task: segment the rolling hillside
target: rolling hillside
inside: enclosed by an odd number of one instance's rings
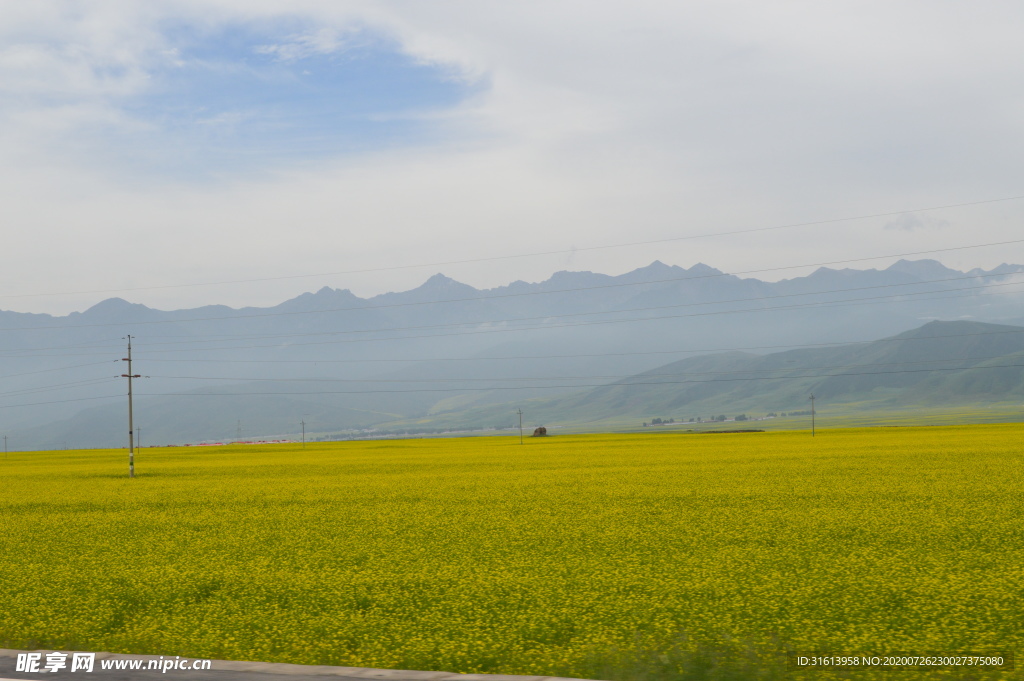
[[[1024,327],[964,321],[933,321],[913,330],[874,342],[798,349],[764,355],[735,352],[712,354],[681,360],[573,395],[520,402],[532,420],[549,425],[576,425],[631,418],[638,423],[655,418],[682,420],[743,413],[753,416],[809,409],[808,396],[815,393],[820,409],[870,410],[913,405],[925,408],[991,404],[1024,399]],[[420,424],[479,425],[490,423],[517,407],[510,404],[447,414]]]

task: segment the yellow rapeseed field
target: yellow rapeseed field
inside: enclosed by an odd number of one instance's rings
[[[530,439],[499,437],[284,445],[143,449],[137,456],[138,478],[128,480],[126,450],[13,453],[0,469],[0,644],[6,647],[93,650],[334,665],[609,678],[826,678],[786,670],[786,650],[872,653],[1024,651],[1024,426],[1011,424],[957,427],[854,429],[806,433],[586,435]],[[965,672],[904,673],[923,678],[968,678]],[[1019,672],[975,672],[973,678],[1023,678]],[[857,679],[881,677],[856,671]]]

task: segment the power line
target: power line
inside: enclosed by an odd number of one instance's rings
[[[202,380],[280,382],[339,382],[362,383],[410,383],[551,380],[580,380],[628,378],[638,374],[620,375],[487,377],[403,379],[351,378],[267,377],[152,375],[151,378],[170,380]],[[489,360],[563,358],[587,356],[600,357],[619,355],[670,354],[708,352],[722,353],[741,350],[787,348],[794,346],[758,346],[753,347],[694,350],[662,351],[648,353],[606,353],[591,355],[560,355],[532,357],[480,358]],[[1024,333],[1023,329],[1017,330],[982,332],[971,334],[955,334],[942,336],[881,339],[860,344],[850,343],[828,343],[799,346],[803,348],[866,345],[882,342],[909,340],[926,340],[975,336]],[[648,377],[690,375],[713,375],[834,368],[833,367],[779,367],[767,369],[748,369],[724,372],[715,371],[687,372],[683,374],[655,374],[648,372],[641,374]],[[0,395],[12,395],[100,383],[112,380],[109,376],[72,382],[27,388],[0,393]],[[984,361],[1005,356],[964,357],[891,363],[872,363],[865,366],[881,366],[915,364],[930,364],[940,362]],[[425,358],[416,360],[403,360],[419,362],[465,360],[471,358]],[[223,360],[192,360],[158,359],[150,361],[179,362],[220,362]],[[302,363],[316,362],[316,360],[278,360],[279,362]],[[273,360],[251,360],[255,363],[275,362]],[[81,366],[89,366],[108,363],[104,362]],[[766,356],[751,356],[755,360]],[[356,362],[360,360],[338,360]]]
[[[656,321],[733,314],[759,313],[812,308],[857,306],[876,303],[884,300],[909,296],[972,290],[979,288],[1024,285],[1024,281],[1005,284],[995,284],[986,286],[871,297],[866,298],[744,309],[618,319],[574,322],[505,328],[490,328],[442,333],[371,338],[357,338],[299,343],[289,343],[288,347],[319,345],[335,345],[364,342],[405,341],[426,338],[439,338],[455,336],[468,336],[555,329],[612,324]],[[455,324],[415,327],[396,327],[373,330],[359,330],[291,335],[287,337],[302,337],[415,330],[456,326],[469,326],[469,321]],[[156,353],[204,351],[208,352],[228,350],[270,348],[281,348],[279,344],[266,345],[243,345],[174,349],[156,349],[148,351]],[[924,299],[931,301],[965,297],[964,295],[947,295]],[[473,325],[504,323],[510,320],[473,321]],[[996,294],[976,293],[978,297]],[[261,336],[251,336],[251,340],[258,340]],[[901,303],[913,301],[901,300],[893,302]],[[163,343],[169,345],[178,343]]]
[[[809,292],[718,301],[696,302],[577,313],[560,313],[529,317],[451,322],[443,324],[318,332],[224,336],[213,339],[202,339],[183,341],[158,341],[147,344],[147,347],[233,341],[341,335],[444,328],[472,325],[499,324],[627,313],[749,302],[758,302],[801,297],[853,292],[958,280],[965,278],[956,278],[906,284],[891,284],[817,292]],[[697,316],[765,311],[811,306],[827,306],[852,302],[975,290],[1009,286],[1023,286],[1024,280],[994,284],[986,284],[975,286],[900,293],[886,296],[819,301],[799,305],[758,308],[751,310],[726,310],[683,316]],[[634,319],[614,321],[641,321],[649,319],[662,319],[671,317],[643,317]],[[557,328],[556,324],[537,328]]]
[[[649,378],[685,376],[712,376],[793,371],[824,370],[835,368],[831,366],[813,367],[780,367],[769,369],[746,369],[731,371],[710,371],[654,374],[649,372],[633,375],[606,375],[531,377],[491,377],[412,379],[380,379],[266,378],[191,376],[153,376],[153,378],[169,380],[205,380],[271,382],[333,382],[366,384],[387,383],[435,383],[506,382],[530,380],[552,381],[557,380],[570,381],[604,379],[627,379],[637,375]],[[723,352],[740,350],[791,349],[795,346],[749,346],[743,347],[650,352],[646,353],[607,353],[591,355],[560,355],[528,357],[480,358],[490,360],[556,359],[582,356],[601,357],[624,355],[636,355]],[[928,337],[890,338],[856,344],[846,343],[823,343],[800,346],[804,349],[860,345],[865,346],[877,343],[930,340],[1024,333],[1024,329],[935,336]],[[3,392],[0,396],[26,395],[71,387],[82,387],[110,382],[116,378],[107,377]],[[929,364],[949,362],[982,361],[997,358],[1001,356],[967,357],[892,363],[872,363],[864,366],[876,367],[880,366]],[[469,358],[425,358],[411,361],[463,361]],[[575,384],[571,386],[525,386],[522,388],[592,387]],[[490,386],[484,390],[511,389],[511,386]],[[75,400],[59,400],[52,402],[31,403],[35,405],[66,402]],[[219,360],[152,360],[178,362]],[[973,367],[951,368],[965,370]]]
[[[569,376],[526,376],[502,377],[436,378],[397,379],[351,378],[285,378],[198,376],[168,376],[152,375],[148,378],[171,380],[204,380],[300,383],[304,382],[323,383],[446,383],[473,382],[583,380],[608,379],[626,379],[641,376],[645,378],[750,374],[835,369],[836,365],[822,366],[780,367],[761,369],[742,369],[727,371],[687,371],[680,373],[660,373],[644,372],[636,374]],[[861,367],[878,367],[978,361],[1004,358],[1008,353],[1003,355],[894,362],[877,362],[855,365]],[[750,356],[751,360],[763,359],[767,356]],[[1023,348],[1017,352],[1024,352]]]
[[[500,388],[506,390],[580,388],[608,388],[653,385],[673,385],[782,380],[817,378],[855,377],[883,375],[982,370],[987,369],[1024,367],[1024,363],[965,367],[899,370],[891,371],[845,373],[833,374],[809,374],[790,376],[731,378],[721,378],[693,381],[647,381],[547,386],[511,386]],[[462,388],[424,388],[393,390],[326,391],[306,392],[228,392],[146,393],[150,397],[202,397],[225,396],[241,397],[262,396],[305,396],[347,394],[357,394],[447,392],[493,391],[497,389],[488,387],[482,388],[466,387]]]
[[[4,409],[21,407],[47,405],[64,403],[88,401],[107,399],[123,398],[124,394],[117,394],[119,395],[97,396],[65,399],[41,402],[0,405],[0,409]]]
[[[788,380],[816,378],[854,377],[901,374],[970,371],[987,369],[1014,368],[1024,367],[1024,364],[1001,364],[999,365],[977,365],[969,367],[936,368],[889,371],[844,373],[832,374],[807,374],[783,376],[731,378],[721,378],[693,381],[646,381],[587,384],[578,384],[558,386],[515,386],[500,388],[504,390],[578,388],[608,388],[650,385],[671,385],[778,380]],[[496,388],[438,388],[431,389],[375,390],[343,391],[287,392],[238,392],[224,393],[202,392],[176,393],[144,393],[148,397],[202,397],[225,396],[239,397],[262,396],[305,396],[345,394],[448,392],[490,391]],[[120,398],[124,396],[120,394],[8,405],[0,405],[0,409]]]
[[[37,387],[27,388],[4,392],[0,392],[0,396],[20,395],[68,388],[73,387],[82,387],[112,381],[113,377],[101,377],[103,378],[86,379],[79,381]]]
[[[83,364],[75,365],[68,367],[57,367],[26,372],[15,374],[11,374],[0,376],[1,379],[13,378],[42,373],[47,373],[56,371],[69,370],[86,367],[97,366],[103,364],[108,364],[112,361],[117,361],[115,360],[107,360],[109,361],[98,362],[94,362]]]
[[[603,250],[668,243],[698,239],[740,235],[819,225],[833,224],[913,213],[998,203],[1024,199],[1024,195],[1014,196],[920,208],[876,213],[846,217],[720,232],[714,232],[661,239],[585,247],[435,262],[337,271],[324,273],[293,275],[183,284],[174,284],[142,287],[120,288],[25,294],[7,294],[0,298],[19,298],[101,293],[111,293],[197,287],[285,280],[412,269],[460,264],[466,264],[590,251]]]
[[[200,392],[178,393],[148,393],[144,395],[155,397],[182,396],[202,397],[211,396],[231,396],[236,397],[278,395],[310,396],[332,394],[414,393],[431,392],[468,392],[501,390],[607,388],[649,385],[673,385],[772,380],[795,380],[813,378],[850,377],[939,372],[969,371],[973,370],[1024,367],[1024,364],[999,364],[995,365],[976,365],[968,367],[939,367],[890,371],[858,372],[815,374],[800,373],[781,376],[748,376],[737,378],[715,378],[703,380],[658,381],[622,381],[610,383],[559,385],[511,386],[475,388],[471,387],[424,389],[290,392],[242,392],[220,393]],[[817,346],[864,345],[871,343],[970,337],[1024,332],[1023,328],[1019,331],[998,331],[925,337],[891,338],[859,344],[838,343],[816,344]],[[124,395],[108,395],[29,403],[0,405],[0,409],[120,398]],[[679,375],[721,375],[753,373],[757,370],[742,370],[734,372],[693,372]],[[899,364],[922,364],[953,361],[981,360],[994,358],[953,358],[945,360],[929,360],[918,362],[908,362]],[[795,368],[791,371],[801,372],[844,368],[838,366],[830,367]],[[865,366],[884,366],[898,363],[879,363]],[[637,377],[651,378],[659,375],[641,374]],[[582,380],[593,380],[594,376],[578,378]],[[776,371],[785,371],[784,367]]]
[[[803,349],[865,346],[877,343],[949,339],[1024,333],[1024,328],[1007,330],[978,332],[963,334],[949,334],[927,337],[887,338],[859,343],[838,342],[809,344],[800,346],[780,345],[704,348],[664,351],[617,353],[466,358],[425,358],[394,360],[405,362],[427,362],[525,360],[552,359],[563,359],[585,357],[635,356],[719,353],[734,351]],[[533,380],[583,380],[628,378],[633,375],[606,375],[535,377],[444,378],[426,379],[386,379],[366,378],[344,379],[302,378],[269,378],[152,375],[152,378],[168,380],[211,380],[234,381],[390,383],[500,381]],[[165,362],[183,362],[294,363],[317,363],[322,360],[211,360],[167,359],[155,358],[146,361]],[[117,379],[109,378],[101,378],[84,381],[29,388],[0,394],[11,395],[82,385],[100,383]],[[756,370],[752,369],[729,372],[687,372],[683,374],[652,374],[644,371],[644,376],[708,375],[795,370],[795,367],[781,367],[774,369]],[[998,357],[966,357],[916,362],[901,362],[897,364],[925,364],[954,361],[981,361]],[[335,363],[359,363],[363,360],[334,360]],[[874,363],[869,366],[886,366],[890,363]],[[800,367],[801,370],[831,367]],[[376,360],[380,362],[388,362],[393,360]]]
[[[463,298],[361,306],[312,310],[229,315],[214,317],[196,317],[132,322],[136,325],[157,325],[212,321],[230,321],[234,320],[358,311],[462,302],[486,302],[498,299],[553,294],[678,282],[764,273],[876,260],[996,246],[1024,243],[1024,239],[1005,241],[868,257],[730,272],[720,272],[663,279],[587,286],[567,289],[486,295]],[[66,325],[33,327],[0,327],[0,331],[33,331],[72,328]],[[73,328],[92,328],[123,326],[123,322],[90,324],[75,324]],[[884,285],[889,286],[909,286],[929,283],[923,281]],[[966,275],[947,280],[976,279],[982,275]]]
[[[722,300],[617,309],[578,313],[555,313],[534,317],[493,320],[452,322],[432,327],[389,327],[385,329],[356,330],[302,333],[296,334],[220,335],[199,339],[176,341],[160,341],[149,343],[148,347],[160,345],[189,344],[230,340],[305,337],[320,335],[333,335],[343,333],[367,333],[385,330],[403,330],[472,324],[495,323],[596,315],[714,305],[721,305],[740,302],[767,301],[800,297],[847,293],[861,291],[925,285],[930,284],[969,280],[977,280],[976,276],[964,276],[932,280],[887,284],[849,288]],[[916,295],[1001,286],[1008,286],[1024,284],[1024,282],[1008,282],[963,288],[945,288],[931,291],[913,292],[897,295]],[[845,298],[837,301],[820,301],[824,302],[844,302]]]
[[[551,314],[535,317],[496,319],[452,322],[443,324],[320,332],[284,334],[265,334],[224,336],[213,339],[199,339],[183,341],[168,341],[148,343],[146,347],[174,345],[193,345],[197,343],[210,343],[234,340],[251,340],[385,332],[443,328],[471,325],[491,324],[611,314],[737,303],[767,301],[800,297],[847,293],[866,290],[872,290],[976,279],[976,277],[956,277],[944,279],[829,290],[725,300],[700,302],[578,313]],[[974,290],[1023,285],[1024,282],[1005,282],[974,286],[923,291],[913,291],[887,296],[820,301],[799,305],[758,308],[751,310],[732,310],[703,313],[682,316],[698,316],[766,311],[811,306],[832,306],[853,302]],[[665,316],[620,320],[609,320],[603,323],[657,319],[676,318],[681,316]],[[557,328],[570,325],[549,325],[537,328]],[[508,329],[508,331],[528,330],[529,327]],[[221,348],[200,348],[212,350]]]
[[[567,355],[545,355],[486,357],[437,357],[415,358],[359,359],[314,359],[306,360],[284,359],[214,359],[146,358],[150,362],[183,363],[249,363],[262,364],[353,363],[357,364],[374,363],[419,363],[442,362],[487,361],[513,361],[547,359],[599,358],[606,357],[718,353],[730,351],[769,350],[784,350],[846,346],[885,342],[899,342],[913,340],[920,340],[920,338],[897,338],[893,337],[861,342],[833,342],[823,343],[728,347],[674,350],[607,353],[582,353]],[[951,334],[928,338],[953,338],[1024,333],[1024,328],[1011,330],[978,332],[966,334]]]
[[[107,345],[108,341],[89,341],[72,345],[58,346],[46,346],[40,349],[50,350],[71,349],[93,349],[106,348],[111,349],[113,345]],[[0,331],[25,331],[45,329],[61,329],[67,331],[75,330],[78,328],[84,328],[81,325],[68,324],[58,327],[53,326],[43,327],[18,327],[0,328]]]
[[[335,345],[358,342],[405,341],[427,338],[435,338],[571,328],[575,327],[723,315],[825,307],[833,308],[854,305],[873,304],[877,301],[912,296],[961,292],[1005,286],[1024,285],[1023,281],[972,287],[903,293],[892,295],[757,308],[605,320],[588,321],[507,328],[492,328],[443,333],[377,338],[332,340],[301,343],[290,343],[289,347],[320,345]],[[377,333],[486,324],[497,324],[520,320],[482,320],[473,322],[461,322],[444,325],[409,327],[392,327],[370,330],[357,330],[300,334],[242,336],[237,339],[256,340],[267,338],[287,338],[364,333]],[[148,351],[154,353],[174,353],[200,351],[210,352],[228,350],[272,348],[282,348],[279,344],[264,344],[174,349],[155,349]],[[211,343],[224,341],[197,340],[159,343],[155,345],[193,345],[197,343]],[[95,356],[99,353],[67,353],[59,355],[33,355],[32,357],[44,357]],[[930,301],[964,297],[963,295],[939,295],[925,299]],[[604,313],[582,313],[587,314],[611,314],[628,312],[632,310],[615,310]],[[983,292],[975,295],[980,296],[992,295]],[[745,302],[741,298],[729,302]],[[745,300],[766,300],[764,297]],[[560,316],[552,315],[544,319]],[[725,304],[720,302],[707,304]],[[910,302],[903,300],[894,302]]]

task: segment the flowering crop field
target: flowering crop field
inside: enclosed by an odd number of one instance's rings
[[[787,670],[785,651],[879,654],[1024,650],[1024,425],[1010,424],[955,427],[861,429],[737,434],[578,435],[519,440],[506,437],[276,445],[144,449],[137,454],[138,478],[129,480],[125,450],[13,453],[0,465],[0,647],[126,652],[332,665],[607,678],[884,678],[885,671],[811,672]],[[1022,672],[970,670],[910,674],[925,678],[1020,679]]]

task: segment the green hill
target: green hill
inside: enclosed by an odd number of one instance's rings
[[[640,424],[655,418],[681,420],[740,415],[760,416],[810,410],[808,395],[815,394],[818,407],[841,412],[881,411],[914,407],[937,410],[1024,400],[1024,328],[966,321],[932,322],[914,330],[874,342],[799,349],[764,355],[735,352],[705,355],[681,360],[592,389],[565,396],[455,411],[430,418],[401,422],[408,425],[477,427],[508,420],[508,414],[521,405],[532,423],[578,427],[616,422]]]

